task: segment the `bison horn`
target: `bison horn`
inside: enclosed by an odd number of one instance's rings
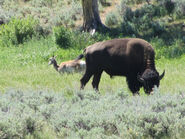
[[[146,81],[139,75],[138,74],[137,78],[139,82],[144,83]]]
[[[159,80],[161,80],[163,78],[165,74],[165,69],[162,74],[159,76]]]

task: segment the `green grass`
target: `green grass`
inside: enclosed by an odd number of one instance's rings
[[[73,59],[77,57],[83,51],[78,49],[62,49],[57,47],[53,41],[51,37],[47,38],[43,38],[39,40],[34,39],[18,47],[11,47],[7,48],[3,47],[0,47],[0,91],[3,92],[10,88],[23,89],[21,90],[32,89],[46,89],[56,91],[56,92],[65,90],[66,94],[71,94],[73,89],[79,89],[80,85],[80,80],[83,74],[78,73],[70,74],[58,74],[52,66],[48,66],[48,60],[50,56],[54,55],[58,55],[57,60],[59,63],[63,61]],[[185,55],[182,55],[177,58],[169,59],[165,58],[157,59],[156,62],[156,67],[160,74],[161,74],[165,68],[166,73],[164,79],[161,81],[160,90],[161,93],[175,93],[185,91],[185,79],[184,81],[185,73]],[[115,92],[119,90],[129,91],[124,77],[114,77],[112,80],[107,74],[103,73],[100,84],[100,93]],[[92,90],[92,89],[90,80],[84,90]],[[142,95],[144,90],[141,90]]]
[[[161,59],[156,61],[157,70],[158,68],[161,75],[162,72],[164,68],[166,72],[164,79],[161,81],[161,85],[160,87],[161,92],[174,93],[181,92],[185,91],[185,78],[184,80],[185,74],[185,55],[182,56],[178,58],[172,59]]]
[[[100,95],[94,92],[91,85],[92,79],[87,84],[84,91],[79,91],[80,85],[80,80],[83,75],[82,73],[66,74],[59,74],[53,67],[48,65],[48,59],[53,55],[57,55],[57,59],[58,63],[76,58],[83,50],[83,48],[95,42],[114,38],[129,37],[124,35],[120,31],[116,29],[109,34],[105,34],[97,33],[93,36],[89,36],[88,33],[72,32],[69,36],[71,43],[70,49],[63,49],[63,44],[60,49],[54,40],[52,34],[47,37],[46,33],[51,31],[53,26],[59,24],[66,25],[69,27],[74,25],[73,17],[78,20],[82,17],[82,10],[79,6],[80,0],[71,3],[71,0],[63,2],[60,0],[58,5],[53,0],[41,1],[49,4],[43,7],[42,3],[42,7],[39,0],[32,0],[28,2],[20,2],[24,0],[20,0],[16,4],[6,1],[3,7],[7,10],[2,12],[6,17],[7,22],[11,16],[16,17],[21,10],[27,15],[32,15],[41,21],[40,24],[43,28],[45,38],[40,37],[29,40],[24,40],[22,45],[5,47],[0,46],[0,120],[0,136],[6,138],[44,139],[59,138],[94,138],[119,138],[184,138],[185,120],[184,116],[185,70],[185,41],[183,36],[184,30],[180,27],[184,19],[175,20],[173,23],[168,23],[168,28],[167,32],[160,36],[152,38],[146,36],[155,49],[156,55],[156,67],[160,74],[165,70],[166,72],[165,76],[161,82],[160,91],[156,91],[155,95],[145,96],[143,89],[140,90],[141,96],[137,96],[133,97],[126,84],[125,77],[114,77],[112,80],[107,74],[103,73],[100,83]],[[16,9],[14,16],[9,10]],[[45,20],[50,19],[47,23],[42,23],[43,18]],[[119,131],[119,136],[115,131],[115,129]],[[21,3],[24,10],[20,7]],[[53,3],[52,7],[49,6]]]
[[[48,65],[48,59],[53,55],[57,55],[57,59],[58,63],[75,58],[82,53],[84,46],[99,40],[109,39],[111,38],[106,36],[100,35],[94,38],[89,38],[87,44],[80,39],[76,36],[77,48],[73,47],[70,49],[63,49],[58,47],[51,36],[38,39],[34,38],[21,45],[13,47],[0,47],[0,92],[4,93],[1,98],[0,103],[1,108],[0,118],[5,117],[11,121],[7,122],[5,118],[0,125],[5,133],[10,133],[6,136],[15,134],[24,135],[26,139],[38,139],[63,138],[74,135],[83,136],[92,136],[100,135],[101,132],[107,136],[114,135],[111,130],[110,120],[107,121],[107,131],[103,132],[106,126],[100,127],[95,124],[95,130],[94,128],[88,132],[84,128],[74,132],[72,128],[58,127],[60,125],[65,121],[65,111],[61,114],[61,110],[64,110],[69,108],[66,104],[70,103],[70,107],[73,108],[66,113],[75,113],[76,110],[84,110],[79,112],[80,116],[74,117],[73,116],[72,121],[78,120],[81,121],[81,117],[86,118],[83,114],[88,112],[92,117],[86,119],[92,119],[93,124],[93,113],[100,113],[102,112],[103,116],[96,114],[97,118],[95,121],[98,119],[110,117],[119,114],[124,116],[126,111],[133,113],[133,116],[139,116],[138,119],[141,119],[140,114],[135,115],[135,106],[140,109],[152,104],[155,99],[155,103],[149,107],[161,109],[164,105],[164,100],[166,100],[167,108],[173,106],[172,110],[177,109],[177,110],[182,109],[182,116],[183,114],[183,102],[176,101],[180,98],[173,99],[169,97],[184,93],[185,89],[185,58],[184,49],[179,49],[184,46],[179,47],[182,41],[176,43],[171,46],[166,46],[157,39],[152,40],[151,44],[153,45],[156,51],[156,67],[160,74],[161,74],[165,68],[166,73],[164,78],[161,82],[160,91],[156,91],[155,95],[146,97],[142,88],[140,92],[142,96],[133,97],[126,84],[125,77],[115,77],[112,79],[105,73],[103,73],[100,83],[100,95],[94,92],[91,85],[92,78],[86,86],[84,91],[80,91],[80,80],[83,75],[82,73],[66,74],[59,74],[53,67]],[[128,117],[121,122],[119,121],[116,122],[124,127],[124,121],[128,121],[127,127],[128,126],[135,130],[120,129],[120,137],[124,137],[127,136],[131,138],[139,135],[143,137],[142,132],[138,132],[135,121],[140,122],[135,117],[131,118],[129,113],[127,113]],[[60,101],[61,105],[57,103],[55,108],[59,108],[54,112],[58,114],[51,115],[55,118],[51,121],[47,119],[43,120],[43,116],[53,112],[55,105],[49,103],[50,98],[61,98],[66,100]],[[151,115],[146,111],[144,115],[144,120],[147,116],[150,121],[153,116],[162,119],[162,123],[165,123],[161,117],[161,112],[152,113]],[[160,123],[155,126],[146,127],[145,131],[150,133],[150,129],[163,133],[160,127]],[[178,123],[177,117],[174,118],[174,112],[169,114],[167,110],[163,117],[167,117],[171,116],[172,123],[174,119],[177,127],[181,127]],[[31,126],[35,127],[34,132],[24,133]],[[5,112],[6,108],[10,106],[11,102],[12,114]],[[33,110],[33,106],[39,107],[39,114]],[[123,104],[124,103],[130,102],[131,109]],[[181,131],[179,131],[173,136],[181,136]],[[49,104],[46,106],[42,101],[46,99]],[[113,111],[116,107],[117,110],[123,110],[123,113]],[[57,127],[61,132],[56,131],[52,126],[52,125]],[[51,97],[53,92],[60,92],[53,95],[56,97]],[[66,123],[70,125],[71,121],[67,119]],[[115,119],[111,120],[118,128],[119,125],[114,123]],[[85,95],[88,99],[81,100]],[[176,108],[176,103],[179,103],[179,108]],[[122,106],[117,105],[119,100]],[[101,124],[101,120],[95,123]],[[170,48],[168,52],[168,47],[172,47],[176,49]],[[16,101],[20,99],[20,104]],[[106,108],[109,112],[104,112]],[[144,104],[142,103],[148,101],[148,103]],[[39,118],[42,122],[39,124]],[[10,93],[12,89],[14,93]],[[88,92],[92,92],[90,96]],[[94,98],[95,103],[92,104]],[[95,112],[90,110],[98,110]],[[143,124],[139,124],[138,128]],[[125,97],[125,100],[120,100]],[[72,117],[67,115],[67,118]],[[182,133],[182,138],[185,136]],[[26,123],[27,128],[24,127]],[[112,108],[111,113],[109,110]],[[31,118],[27,117],[28,114]],[[43,94],[40,92],[46,92]],[[114,96],[120,96],[115,98]],[[21,116],[18,118],[15,116]],[[22,104],[24,102],[27,104]]]

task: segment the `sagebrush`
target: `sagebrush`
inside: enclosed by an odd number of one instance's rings
[[[154,95],[148,96],[131,96],[125,92],[119,91],[113,94],[107,92],[105,95],[101,95],[93,91],[82,91],[80,92],[73,90],[73,96],[70,98],[63,97],[62,93],[57,93],[45,91],[28,91],[26,92],[13,90],[9,90],[5,94],[1,94],[0,99],[0,116],[1,120],[0,125],[0,138],[23,138],[28,135],[33,135],[37,132],[41,132],[46,125],[55,133],[58,138],[64,137],[79,138],[132,138],[160,138],[164,137],[173,138],[181,138],[185,137],[184,133],[185,125],[185,96],[184,92],[173,94],[161,94],[156,90]]]

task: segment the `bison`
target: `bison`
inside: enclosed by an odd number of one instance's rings
[[[79,55],[78,59],[85,57],[86,65],[86,70],[84,76],[80,79],[81,85],[81,89],[83,89],[88,81],[93,75],[92,85],[94,89],[98,91],[98,88],[102,72],[104,71],[111,76],[125,76],[129,88],[134,95],[139,93],[140,88],[143,87],[146,94],[150,94],[155,86],[159,87],[160,81],[165,75],[165,70],[160,76],[155,67],[155,53],[150,43],[142,39],[136,38],[127,38],[125,39],[116,39],[100,42],[94,44],[89,46],[85,49],[83,54]]]

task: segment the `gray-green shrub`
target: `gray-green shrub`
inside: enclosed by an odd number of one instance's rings
[[[112,26],[119,25],[119,14],[116,12],[111,12],[107,14],[106,17],[105,24],[110,27]]]
[[[10,20],[10,22],[1,26],[0,27],[0,45],[9,47],[8,46],[21,44],[26,40],[31,38],[36,35],[36,29],[38,25],[38,21],[33,19],[34,18],[29,17],[28,18],[20,19],[16,19],[14,18]]]
[[[150,3],[152,4],[145,4],[140,7],[136,9],[133,9],[129,4],[128,6],[128,1],[123,0],[120,5],[119,8],[119,12],[122,17],[122,29],[123,33],[128,34],[133,34],[138,37],[141,37],[146,39],[146,37],[149,38],[157,36],[162,36],[160,35],[166,36],[171,33],[168,33],[173,29],[172,27],[166,28],[168,27],[170,22],[173,22],[175,18],[182,19],[184,19],[184,10],[185,12],[184,0],[177,1],[165,0],[159,1],[157,0]],[[172,32],[176,32],[178,31],[174,31]],[[174,36],[178,36],[176,35],[174,34]]]
[[[165,32],[165,22],[161,20],[156,20],[155,17],[159,17],[162,16],[160,12],[159,13],[160,6],[158,6],[150,5],[146,4],[140,8],[135,10],[133,10],[129,7],[128,7],[124,1],[122,1],[120,7],[119,12],[120,10],[120,15],[122,15],[122,31],[127,34],[134,34],[139,37],[153,36],[157,36],[160,35]]]
[[[18,0],[3,0],[1,7],[0,6],[0,11],[4,11],[0,13],[0,19],[2,15],[3,20],[7,22],[8,21],[10,20],[12,16],[15,18],[23,18],[29,16],[31,16],[38,20],[39,20],[40,26],[45,34],[43,35],[47,35],[49,31],[51,33],[53,25],[54,26],[58,26],[62,25],[66,27],[74,27],[75,23],[75,21],[81,18],[82,18],[82,9],[81,4],[79,0],[52,0],[32,0],[26,1],[22,0],[16,1]],[[6,14],[5,18],[4,14]]]
[[[184,19],[185,17],[185,0],[156,0],[157,5],[161,7],[160,9],[164,12],[160,12],[163,13],[173,16],[171,17],[174,17],[180,19]]]
[[[185,18],[185,0],[175,0],[176,5],[175,6],[175,11],[174,11],[176,18],[180,19]]]
[[[93,91],[86,91],[79,92],[73,90],[73,96],[70,98],[66,98],[60,93],[55,93],[44,91],[37,91],[39,92],[30,91],[24,92],[20,91],[10,90],[5,93],[0,95],[0,138],[23,138],[27,135],[36,132],[42,131],[45,125],[48,125],[55,133],[59,138],[63,137],[80,138],[97,138],[95,137],[104,138],[160,138],[164,137],[173,138],[181,138],[185,137],[184,133],[185,127],[185,96],[184,92],[173,94],[161,94],[157,91],[155,91],[154,95],[148,96],[131,96],[124,92],[118,90],[115,94],[107,93],[105,95],[101,95]]]
[[[8,11],[7,11],[2,8],[1,3],[0,6],[0,25],[3,24],[8,23],[12,16],[13,17],[15,14],[12,10]]]

